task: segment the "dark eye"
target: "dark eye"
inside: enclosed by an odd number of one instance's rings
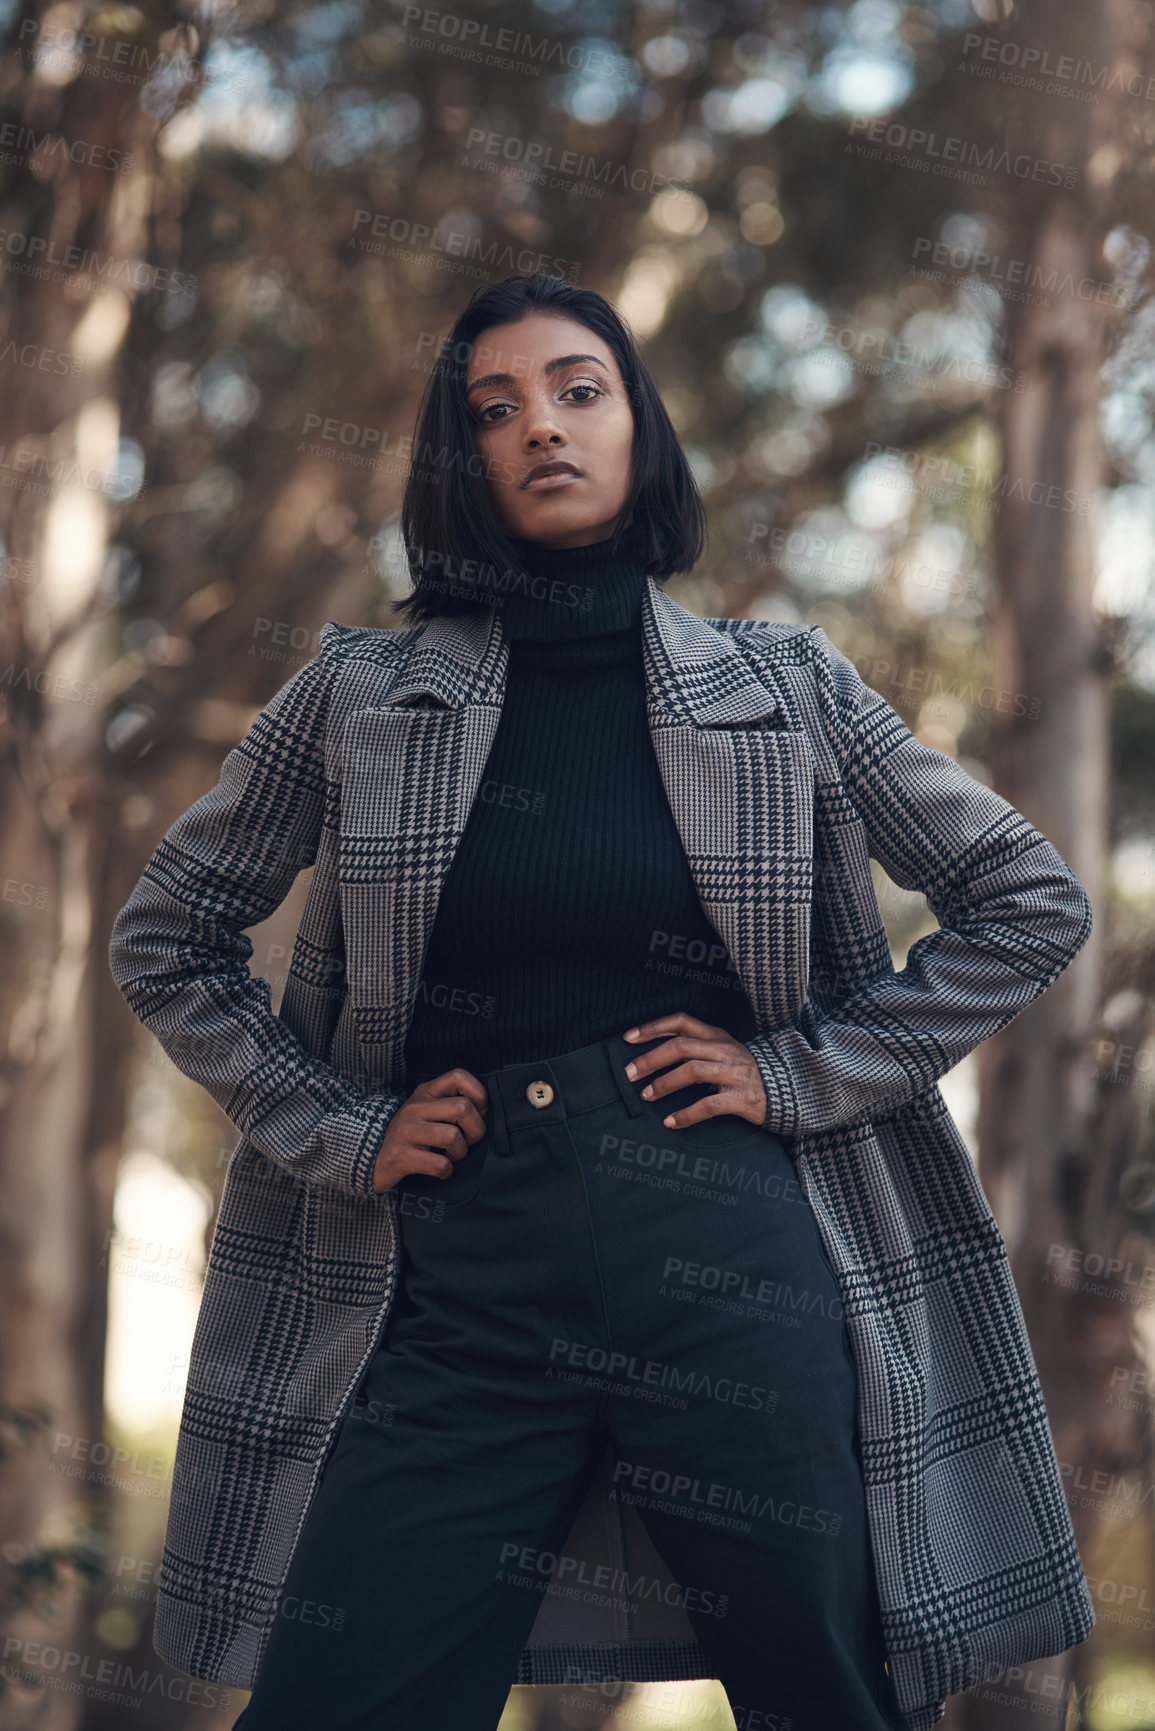
[[[506,414],[496,412],[504,410],[513,412],[513,405],[501,402],[488,405],[478,413],[477,420],[480,425],[495,424],[502,419],[507,418]],[[573,392],[583,392],[587,394],[574,400],[583,404],[600,397],[604,394],[597,385],[586,381],[579,381],[567,388],[562,397],[571,397]]]

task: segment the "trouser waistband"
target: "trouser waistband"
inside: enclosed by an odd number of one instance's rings
[[[509,1131],[557,1122],[620,1100],[632,1117],[640,1117],[646,1109],[640,1095],[649,1078],[632,1081],[625,1075],[625,1066],[632,1058],[670,1038],[666,1034],[644,1041],[631,1042],[616,1034],[564,1053],[502,1067],[482,1074],[480,1078],[487,1090],[490,1103],[487,1124],[493,1133],[495,1149],[500,1155],[507,1152]]]

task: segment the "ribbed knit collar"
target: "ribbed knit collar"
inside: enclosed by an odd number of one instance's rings
[[[611,553],[612,538],[575,548],[549,548],[532,541],[512,539],[527,580],[495,597],[505,636],[515,643],[561,642],[624,633],[640,633],[640,616],[647,572],[637,550],[637,537],[631,527],[621,539],[616,553]]]

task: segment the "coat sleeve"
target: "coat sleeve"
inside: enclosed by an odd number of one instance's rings
[[[109,950],[110,971],[130,1007],[181,1071],[206,1089],[251,1145],[302,1180],[370,1196],[376,1155],[401,1095],[363,1092],[325,1062],[311,1055],[271,1007],[270,983],[247,969],[254,945],[242,932],[265,919],[284,901],[300,870],[315,862],[325,807],[325,722],[339,647],[326,624],[320,652],[281,687],[224,760],[217,785],[186,810],[165,833],[112,929]]]
[[[969,775],[948,755],[920,743],[889,704],[862,681],[852,661],[836,649],[820,626],[811,628],[822,718],[848,795],[865,827],[870,854],[902,888],[923,892],[940,928],[912,944],[903,971],[882,975],[816,1018],[807,1035],[789,1025],[748,1042],[768,1096],[766,1127],[794,1138],[885,1116],[931,1086],[979,1044],[1003,1028],[1058,978],[1091,934],[1093,912],[1086,891],[1052,844],[999,794]]]

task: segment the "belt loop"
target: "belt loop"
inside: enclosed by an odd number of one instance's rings
[[[630,1116],[636,1118],[644,1114],[644,1105],[630,1080],[625,1074],[624,1065],[620,1062],[621,1054],[614,1040],[608,1039],[602,1042],[611,1071],[623,1102]]]
[[[546,1062],[541,1067],[544,1076],[549,1080],[555,1091],[555,1097],[551,1105],[558,1108],[558,1116],[563,1122],[569,1117],[566,1099],[567,1087],[562,1082],[553,1066]]]
[[[495,1153],[501,1157],[509,1154],[508,1132],[503,1094],[497,1082],[497,1073],[491,1072],[484,1080],[489,1098],[490,1108],[488,1116],[488,1126],[493,1136],[493,1148]]]

